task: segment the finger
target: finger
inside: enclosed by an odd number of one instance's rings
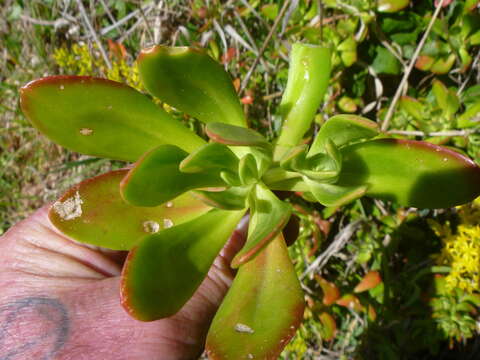
[[[72,240],[58,231],[50,222],[48,218],[49,205],[46,205],[29,217],[14,226],[5,233],[0,242],[0,256],[2,260],[2,271],[10,271],[27,274],[36,274],[44,280],[59,278],[87,278],[97,279],[120,274],[121,268],[110,256],[90,247]]]
[[[241,220],[234,231],[232,235],[220,253],[229,264],[233,258],[241,249],[244,246],[247,236],[249,221],[249,215],[245,215]]]

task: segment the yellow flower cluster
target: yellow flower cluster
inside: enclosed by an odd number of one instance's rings
[[[456,288],[462,289],[469,293],[478,292],[480,289],[480,198],[470,204],[464,205],[458,208],[458,212],[460,219],[460,223],[455,232],[451,231],[450,224],[448,223],[442,225],[432,220],[430,224],[437,235],[441,237],[444,245],[441,253],[437,260],[439,264],[451,266],[451,270],[449,274],[446,278],[446,286],[447,290],[452,290]]]
[[[64,71],[71,74],[89,76],[96,75],[96,73],[104,74],[108,79],[125,83],[140,91],[144,90],[140,81],[138,69],[136,64],[129,65],[125,59],[120,59],[116,56],[111,56],[111,61],[112,67],[109,69],[102,58],[98,54],[97,47],[93,44],[90,49],[86,44],[74,44],[69,48],[65,47],[57,48],[54,52],[53,57],[57,65]]]
[[[305,354],[307,351],[308,347],[305,341],[306,335],[300,332],[295,335],[295,336],[292,340],[286,347],[284,351],[284,353],[288,353],[289,356],[286,358],[303,358]]]

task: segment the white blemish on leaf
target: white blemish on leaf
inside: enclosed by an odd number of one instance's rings
[[[81,206],[83,202],[78,191],[77,191],[74,196],[67,199],[63,202],[62,201],[58,201],[53,204],[53,209],[58,215],[62,220],[71,220],[81,216],[82,214],[82,210]]]
[[[172,208],[174,204],[173,203],[172,201],[169,201],[164,205],[168,208]]]
[[[247,356],[248,359],[254,359],[254,355],[249,353]]]
[[[169,228],[173,226],[174,225],[172,220],[167,218],[166,218],[164,219],[163,220],[163,224],[164,228]]]
[[[59,88],[60,90],[64,90],[64,85],[60,85]]]
[[[160,226],[158,222],[150,220],[143,222],[143,228],[145,232],[153,234],[158,232],[160,230]]]
[[[81,128],[79,131],[81,135],[88,136],[92,134],[93,132],[93,130],[89,128]]]
[[[253,334],[254,332],[254,330],[250,327],[246,325],[241,323],[237,323],[234,327],[235,331],[242,333],[246,333]]]

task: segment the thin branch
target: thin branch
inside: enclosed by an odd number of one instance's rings
[[[466,78],[459,88],[457,92],[457,95],[460,95],[463,91],[466,86],[470,80],[476,67],[480,60],[480,50],[472,63],[471,69],[470,70]]]
[[[302,280],[309,274],[314,271],[319,271],[325,266],[329,259],[340,251],[355,232],[363,220],[356,220],[358,221],[351,222],[338,233],[335,238],[326,250],[315,259],[307,268],[301,276],[299,280]]]
[[[141,17],[137,19],[137,20],[132,26],[132,27],[127,30],[124,35],[121,36],[118,40],[119,43],[124,43],[122,42],[131,35],[137,27],[143,23],[144,23],[144,19],[145,18]],[[154,8],[153,6],[148,8],[147,9],[145,12],[145,16],[149,14],[153,9]]]
[[[262,100],[266,101],[271,100],[275,98],[280,97],[283,95],[283,91],[279,91],[279,92],[272,93],[264,96],[263,95]]]
[[[253,63],[242,82],[239,93],[242,93],[245,89],[253,73],[268,45],[268,44],[272,37],[282,18],[289,6],[291,0],[285,0],[285,1],[279,13],[276,18],[272,27],[260,49],[258,55],[255,59]]]
[[[396,105],[402,93],[404,86],[407,84],[408,78],[425,43],[428,36],[435,21],[439,14],[445,0],[440,0],[434,13],[421,40],[416,49],[401,81],[398,87],[394,97],[389,107],[386,115],[381,127],[384,132],[388,127],[396,107]]]
[[[105,27],[100,30],[100,35],[104,35],[117,28],[121,26],[127,22],[134,17],[136,17],[140,12],[140,8],[133,11],[124,17],[110,25]],[[144,11],[148,11],[149,9],[153,7],[152,5],[148,5],[143,8]]]
[[[323,25],[324,17],[323,4],[322,0],[318,0],[317,4],[318,8],[318,14],[320,25],[319,29],[320,31],[319,35],[320,41],[320,43],[323,43]]]
[[[105,12],[111,23],[115,23],[116,21],[108,6],[107,5],[104,0],[100,0],[100,1]]]
[[[157,5],[157,13],[155,18],[154,27],[154,44],[159,44],[161,41],[161,34],[162,36],[161,30],[162,20],[161,16],[160,16],[163,5],[163,0],[160,0]]]
[[[33,18],[27,15],[22,14],[20,17],[23,20],[31,23],[35,25],[48,26],[52,26],[57,27],[70,24],[69,23],[69,21],[63,18],[59,18],[53,21],[38,19]]]
[[[229,34],[233,39],[237,41],[244,47],[248,50],[252,52],[256,55],[258,54],[258,50],[254,49],[247,41],[245,41],[231,25],[227,24],[225,27],[225,32]]]
[[[148,34],[152,40],[154,39],[154,35],[150,28],[149,23],[147,17],[147,12],[142,9],[144,8],[141,7],[139,8],[142,19],[143,19],[146,26],[145,27]],[[152,8],[153,10],[153,5]]]
[[[109,69],[113,68],[112,67],[111,63],[104,48],[99,39],[89,19],[81,0],[76,0],[77,4],[81,14],[87,27],[95,41],[104,60],[108,68]]]

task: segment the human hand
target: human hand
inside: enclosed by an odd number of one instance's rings
[[[128,316],[120,304],[119,292],[121,268],[127,253],[98,248],[73,241],[57,231],[47,218],[48,206],[45,206],[30,217],[14,226],[0,238],[0,360],[49,359],[64,359],[141,360],[196,359],[202,351],[209,325],[215,313],[231,283],[234,275],[229,265],[232,258],[243,244],[245,233],[245,224],[234,232],[230,240],[215,261],[205,279],[195,294],[179,312],[171,317],[148,323],[138,321]]]

